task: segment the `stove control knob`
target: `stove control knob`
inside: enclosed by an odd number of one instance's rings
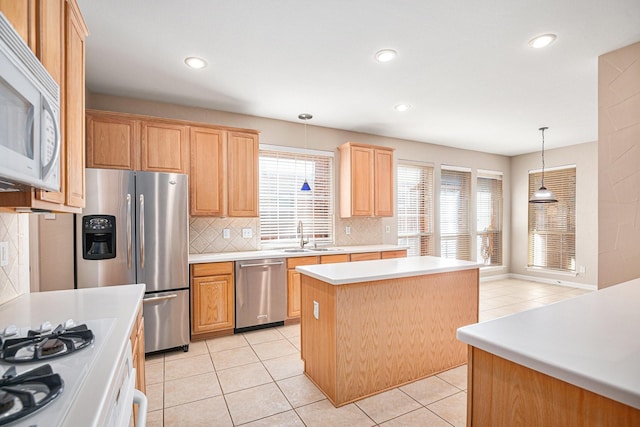
[[[50,322],[48,321],[44,321],[40,326],[38,330],[40,332],[46,332],[51,330],[52,328],[52,326]]]
[[[69,329],[75,326],[75,321],[74,323],[73,319],[68,319],[64,324],[65,329]]]
[[[17,327],[14,325],[8,325],[4,330],[3,334],[5,337],[10,336],[16,335],[17,333]]]

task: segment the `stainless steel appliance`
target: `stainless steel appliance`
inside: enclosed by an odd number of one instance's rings
[[[286,303],[287,299],[286,271],[285,260],[281,258],[271,258],[240,261],[235,262],[236,323],[235,332],[240,332],[283,324],[287,313]]]
[[[57,191],[60,187],[60,169],[59,165],[60,147],[60,102],[59,87],[33,53],[0,12],[0,191],[20,191],[32,186],[43,189]]]
[[[188,193],[187,176],[182,174],[145,172],[107,169],[86,169],[86,205],[82,215],[76,216],[76,288],[82,288],[137,283],[147,284],[144,302],[145,353],[179,347],[188,350],[189,338],[188,221]]]

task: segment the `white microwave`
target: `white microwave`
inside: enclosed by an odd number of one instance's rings
[[[24,191],[31,187],[45,190],[60,191],[60,95],[58,85],[4,16],[0,12],[0,191]]]

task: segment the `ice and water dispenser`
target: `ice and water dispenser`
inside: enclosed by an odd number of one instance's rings
[[[87,215],[82,217],[82,230],[83,258],[89,260],[96,260],[116,258],[116,225],[115,216],[109,215]]]

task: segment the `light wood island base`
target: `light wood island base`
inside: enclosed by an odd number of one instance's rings
[[[469,345],[467,426],[558,426],[569,427],[598,426],[640,426],[640,410],[584,389],[497,356]]]
[[[360,399],[467,363],[467,346],[456,339],[456,328],[478,322],[478,291],[479,269],[474,269],[348,284],[336,286],[303,274],[301,290],[301,354],[305,364],[305,373],[324,393],[335,406],[341,406]],[[319,304],[319,317],[314,318],[314,300]]]

